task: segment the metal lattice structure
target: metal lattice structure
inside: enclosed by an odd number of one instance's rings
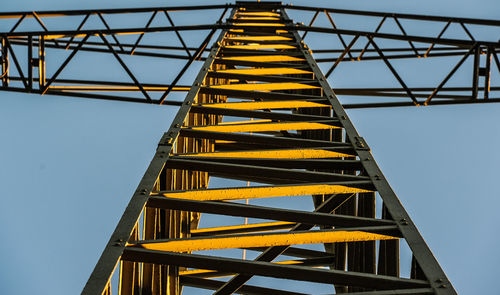
[[[497,41],[480,41],[472,28],[500,29],[500,22],[482,20],[341,10],[283,5],[277,2],[238,2],[225,5],[131,9],[0,13],[0,19],[9,20],[9,29],[1,35],[2,90],[159,104],[178,105],[179,109],[170,128],[161,139],[154,157],[116,228],[84,289],[82,294],[112,294],[112,277],[116,271],[119,294],[180,294],[185,287],[212,290],[217,294],[304,294],[285,284],[283,279],[305,284],[333,286],[336,293],[375,294],[457,294],[374,160],[367,144],[357,133],[344,108],[497,102],[495,95],[499,88],[492,85],[491,63],[500,70]],[[342,64],[379,60],[401,87],[380,87],[332,88],[326,79]],[[111,54],[132,81],[88,80],[71,77],[61,78],[62,72],[79,52]],[[448,58],[456,56],[460,58],[434,87],[411,86],[394,64],[400,59]],[[186,61],[169,84],[142,81],[127,63],[126,56],[181,60]],[[209,11],[219,11],[216,24],[176,25],[171,14],[181,11]],[[333,14],[375,20],[373,30],[362,30],[334,21]],[[471,85],[447,86],[454,74],[466,64],[468,57],[472,57]],[[314,33],[336,39],[339,47],[310,49],[303,40]],[[413,35],[407,32],[412,23],[428,22],[442,27],[437,36]],[[131,14],[146,21],[142,27],[112,26],[111,17]],[[150,44],[147,35],[174,33],[181,46]],[[64,51],[66,55],[51,75],[47,74],[47,53]],[[183,32],[206,31],[198,48],[187,45]],[[287,11],[313,12],[308,25],[292,22]],[[400,271],[400,244],[409,246],[411,269]],[[192,86],[181,85],[182,76],[195,64],[202,62]],[[52,29],[45,23],[52,18],[63,18],[67,26],[77,24],[76,29]],[[445,38],[444,33],[455,24],[467,38]],[[339,96],[366,97],[370,100],[340,103]],[[301,204],[312,197],[310,208],[289,208],[292,202]],[[169,99],[174,92],[187,92],[184,101]],[[322,14],[331,27],[313,26]],[[392,19],[396,30],[385,32],[380,28]],[[327,63],[326,74],[321,73],[319,63]],[[29,20],[34,21],[35,28],[22,26]],[[242,251],[251,258],[235,256]]]

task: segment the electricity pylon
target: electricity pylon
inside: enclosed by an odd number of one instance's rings
[[[180,294],[184,287],[215,290],[215,294],[305,294],[295,290],[299,284],[310,284],[312,294],[320,293],[320,285],[333,286],[336,293],[375,294],[457,294],[377,165],[366,142],[356,130],[343,108],[491,102],[500,100],[489,96],[497,88],[490,86],[491,60],[500,68],[497,55],[498,43],[476,40],[466,25],[499,26],[497,22],[489,21],[334,10],[338,13],[382,18],[374,32],[338,28],[327,9],[287,6],[277,2],[239,2],[220,6],[87,11],[4,13],[0,17],[16,20],[8,33],[2,34],[2,90],[8,90],[150,103],[179,105],[179,111],[159,143],[154,157],[109,241],[82,294],[111,294],[114,270],[119,294]],[[384,101],[342,104],[326,79],[343,60],[382,60],[402,88],[338,89],[343,95],[409,98],[409,101]],[[58,78],[63,70],[79,51],[111,53],[133,82],[67,79]],[[463,56],[436,88],[408,86],[392,63],[393,58]],[[126,64],[123,55],[188,59],[171,84],[141,83]],[[337,58],[321,60],[333,63],[324,76],[304,39],[309,32],[338,35],[342,49],[315,51],[319,53],[338,53]],[[168,12],[182,10],[223,9],[216,25],[176,26]],[[447,23],[437,37],[412,36],[406,33],[401,19]],[[152,13],[144,28],[112,28],[104,16],[124,13]],[[473,56],[472,87],[444,87],[469,56]],[[76,30],[49,30],[42,19],[60,15],[84,17]],[[147,33],[174,32],[182,47],[141,44],[141,40]],[[71,51],[49,79],[46,73],[46,53],[48,48]],[[208,29],[208,34],[197,49],[188,47],[179,32]],[[203,64],[191,87],[176,85],[193,62],[202,60]],[[291,22],[286,9],[315,11],[308,26]],[[461,27],[471,40],[442,38],[444,33],[453,22]],[[400,272],[400,243],[409,246],[411,268]],[[393,18],[400,34],[378,32],[388,18]],[[25,20],[32,18],[44,30],[16,31]],[[321,12],[325,13],[333,28],[314,27],[313,23]],[[379,39],[403,41],[410,47],[379,47]],[[166,100],[171,91],[188,91],[184,101]],[[101,94],[106,91],[136,91],[144,97]],[[96,17],[104,28],[83,28],[91,17]],[[154,26],[154,19],[163,13],[170,26]],[[134,43],[120,42],[118,38],[124,34],[139,36]],[[24,65],[17,57],[19,48],[28,48]],[[185,50],[186,56],[164,54],[165,50]],[[219,30],[218,37],[210,49],[207,45]],[[310,195],[313,199],[310,208],[304,205]],[[423,52],[418,43],[431,44]],[[485,57],[486,66],[481,66],[481,54]],[[160,92],[161,96],[153,98],[151,92]],[[482,76],[485,86],[478,86]]]

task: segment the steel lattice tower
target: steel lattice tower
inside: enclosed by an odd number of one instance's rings
[[[2,90],[148,103],[177,105],[180,109],[159,143],[156,153],[81,294],[111,294],[113,273],[117,276],[119,294],[181,294],[184,286],[216,291],[215,294],[303,294],[282,283],[286,280],[334,286],[335,293],[374,294],[457,294],[377,165],[366,142],[357,132],[344,109],[349,108],[496,102],[500,100],[489,96],[499,89],[489,84],[492,61],[500,69],[497,53],[499,44],[493,41],[478,41],[469,30],[470,25],[500,27],[497,21],[380,13],[291,6],[276,2],[239,2],[225,5],[131,9],[2,13],[0,18],[14,20],[11,30],[1,35]],[[342,61],[382,60],[401,88],[384,88],[333,89],[326,80]],[[79,51],[109,53],[118,61],[133,82],[67,79],[59,76]],[[436,87],[409,87],[393,65],[393,59],[463,56]],[[170,84],[141,83],[126,62],[124,55],[183,59],[187,62]],[[218,10],[223,11],[216,24],[176,26],[170,14],[182,10]],[[380,19],[373,32],[337,27],[331,13]],[[445,25],[437,37],[407,35],[403,20],[436,22]],[[342,48],[311,50],[303,40],[309,32],[337,36]],[[445,87],[446,83],[468,58],[472,56],[471,87]],[[116,14],[148,14],[144,27],[113,27],[107,18]],[[162,32],[174,32],[183,46],[163,46],[142,42],[143,36]],[[69,53],[51,76],[46,75],[46,51],[65,49]],[[48,29],[43,19],[80,17],[77,29]],[[402,277],[400,269],[400,243],[408,244],[411,254],[410,278]],[[183,41],[182,32],[208,30],[199,48],[191,48]],[[183,75],[197,61],[204,63],[191,86],[177,85]],[[310,11],[315,13],[308,25],[294,23],[287,14],[287,10]],[[336,95],[379,97],[376,102],[341,103]],[[460,26],[468,37],[463,39],[443,38],[450,24]],[[312,211],[289,207],[290,200],[303,200],[312,196]],[[393,19],[400,33],[383,33],[379,30],[388,19]],[[320,13],[324,13],[332,24],[330,28],[312,26]],[[41,25],[39,30],[19,30],[28,18]],[[235,249],[255,253],[255,260],[235,257]],[[176,91],[187,92],[184,101],[168,100],[168,95]],[[400,41],[407,46],[380,46],[382,40]],[[101,28],[85,28],[92,17],[101,21]],[[169,25],[157,25],[153,20],[163,13]],[[134,35],[135,42],[127,43],[118,39],[123,35]],[[324,75],[318,61],[332,64]],[[321,53],[335,54],[335,58],[314,58]],[[125,91],[139,93],[142,97],[121,95]],[[28,49],[23,62],[18,51]],[[166,53],[170,50],[184,51],[185,55]],[[215,185],[209,184],[210,177],[217,180]],[[386,99],[401,97],[397,102]]]

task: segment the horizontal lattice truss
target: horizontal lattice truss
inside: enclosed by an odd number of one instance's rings
[[[120,294],[166,294],[195,293],[194,289],[215,290],[215,294],[311,294],[353,292],[360,294],[456,294],[445,275],[376,164],[365,141],[359,136],[298,33],[285,26],[291,21],[280,5],[248,5],[232,10],[230,20],[234,25],[221,32],[171,126],[162,139],[153,160],[104,251],[82,294],[111,294],[114,282],[119,281],[117,289]],[[400,259],[410,261],[412,265],[400,270]],[[400,248],[407,245],[408,252],[400,252]],[[112,277],[115,267],[118,274],[115,281]]]
[[[0,90],[160,104],[182,105],[182,97],[190,90],[191,76],[208,57],[212,40],[222,30],[250,28],[228,17],[229,10],[244,6],[243,2],[237,4],[150,8],[0,13]],[[280,9],[293,13],[296,22],[282,21],[283,29],[301,32],[301,38],[306,40],[327,78],[332,78],[336,92],[342,100],[344,108],[353,108],[495,102],[500,101],[500,68],[498,35],[500,31],[500,21],[475,19],[295,6],[273,3]],[[273,29],[263,20],[259,23],[264,30]],[[382,81],[374,88],[373,75]],[[101,63],[103,56],[116,65]],[[357,83],[338,82],[350,74],[346,80]],[[347,69],[352,67],[358,69],[354,74]],[[160,74],[150,73],[153,66]],[[71,75],[75,70],[80,72],[79,76]],[[80,62],[79,57],[93,62]],[[436,64],[443,70],[435,71]]]

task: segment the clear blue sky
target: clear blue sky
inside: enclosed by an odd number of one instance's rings
[[[0,245],[0,294],[75,294],[80,292],[153,154],[157,142],[170,123],[177,108],[104,101],[0,92],[0,188],[0,235],[4,241]],[[500,239],[498,232],[500,221],[500,194],[498,190],[500,159],[498,148],[500,144],[500,104],[353,110],[348,112],[359,131],[371,147],[377,161],[457,290],[462,294],[493,294],[497,291]],[[405,1],[293,1],[297,4],[370,10],[499,19],[500,4],[492,0],[464,1]],[[35,1],[3,1],[0,11],[133,7],[228,2],[224,1],[116,1],[102,0],[72,1],[55,0]]]

